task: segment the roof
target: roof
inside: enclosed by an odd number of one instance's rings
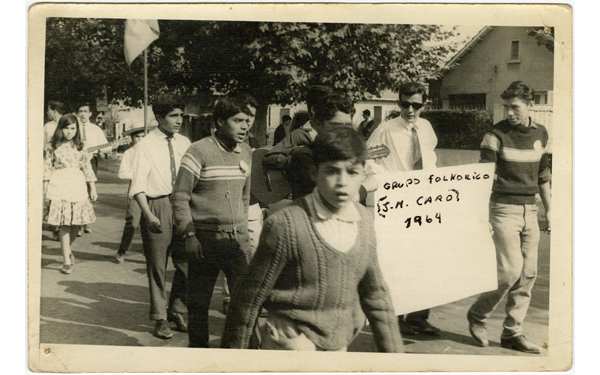
[[[462,49],[458,51],[456,55],[453,57],[445,64],[445,68],[451,68],[470,51],[474,48],[476,44],[484,38],[489,32],[493,30],[493,27],[489,26],[484,26]]]

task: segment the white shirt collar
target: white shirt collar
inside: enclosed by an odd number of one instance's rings
[[[401,125],[405,127],[407,130],[411,131],[413,127],[418,131],[419,128],[416,122],[414,124],[407,121],[400,115],[398,118]],[[417,121],[418,123],[418,118]]]
[[[313,192],[308,196],[311,198],[314,209],[317,216],[322,220],[329,220],[331,219],[349,223],[361,221],[361,217],[353,201],[342,209],[337,213],[333,213],[325,206],[316,186]]]

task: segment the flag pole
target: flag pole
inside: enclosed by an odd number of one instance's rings
[[[147,135],[148,133],[148,121],[147,117],[148,117],[147,113],[148,103],[148,83],[147,72],[148,68],[147,53],[147,49],[148,48],[144,49],[144,134]]]

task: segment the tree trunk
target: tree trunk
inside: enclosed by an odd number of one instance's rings
[[[252,134],[256,137],[262,147],[267,145],[267,120],[268,104],[264,101],[260,101],[257,110],[255,121],[253,126],[251,130]]]

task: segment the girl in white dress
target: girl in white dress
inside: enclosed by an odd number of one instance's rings
[[[45,197],[47,201],[43,217],[46,223],[56,226],[60,226],[60,239],[64,260],[61,272],[65,274],[71,274],[74,263],[74,259],[71,249],[71,245],[75,239],[80,226],[94,222],[95,216],[91,202],[96,200],[97,196],[95,184],[96,178],[89,161],[84,152],[80,134],[80,127],[76,116],[67,113],[59,121],[49,146],[45,149],[43,185]]]

